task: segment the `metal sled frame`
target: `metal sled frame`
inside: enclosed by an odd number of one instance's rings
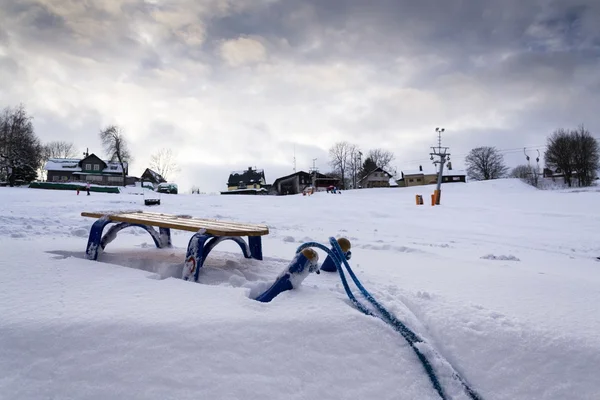
[[[195,232],[188,244],[184,268],[183,279],[188,280],[198,281],[199,272],[210,252],[218,244],[225,240],[232,240],[239,245],[245,258],[263,260],[261,236],[269,234],[268,228],[263,225],[255,225],[204,219],[200,219],[183,216],[144,212],[108,213],[99,213],[83,212],[81,216],[98,218],[92,226],[86,249],[86,257],[91,260],[97,260],[99,255],[109,243],[115,239],[119,231],[128,227],[140,227],[148,232],[158,248],[171,247],[171,229],[177,229]],[[105,234],[104,229],[111,223],[115,223]],[[243,236],[248,236],[248,241],[243,240]],[[158,227],[158,231],[154,227]]]

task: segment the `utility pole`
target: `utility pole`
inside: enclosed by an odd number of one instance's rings
[[[352,176],[352,189],[355,189],[356,187],[356,157],[354,151],[354,149],[352,149],[350,157],[351,158]]]
[[[313,166],[309,170],[312,175],[312,185],[315,189],[316,191],[316,181],[318,169],[316,166],[316,162],[317,158],[313,158],[315,159],[312,159],[313,163]]]
[[[524,154],[528,163],[528,175],[531,174],[533,179],[532,180],[533,182],[535,178],[533,178],[533,171],[531,167],[530,161],[530,157],[527,155],[526,151],[526,147],[524,147],[523,152],[524,150]]]
[[[438,128],[437,126],[435,130],[438,134],[438,147],[432,147],[431,160],[434,161],[434,156],[439,158],[439,160],[435,160],[432,164],[440,164],[438,175],[437,186],[437,197],[435,200],[435,205],[440,205],[441,197],[441,185],[443,178],[443,170],[445,162],[450,160],[450,154],[448,151],[449,147],[441,147],[441,134],[446,130],[443,128]]]
[[[358,164],[357,162],[358,167],[358,171],[359,173],[362,167],[362,152],[360,151],[358,151],[358,156],[357,154],[358,160]],[[361,181],[359,180],[358,179],[357,184]]]
[[[293,170],[295,174],[296,172],[296,159],[295,148],[295,144],[294,146],[294,150],[293,165]]]

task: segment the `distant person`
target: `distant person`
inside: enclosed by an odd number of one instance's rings
[[[88,197],[90,194],[90,186],[91,186],[89,182],[86,184],[86,189]]]

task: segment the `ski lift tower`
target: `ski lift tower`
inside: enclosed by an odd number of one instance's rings
[[[440,164],[439,169],[437,184],[437,195],[435,199],[435,204],[440,206],[441,196],[441,185],[443,178],[443,171],[444,165],[446,161],[450,161],[450,154],[448,151],[449,147],[441,147],[441,134],[446,130],[443,128],[436,127],[435,131],[438,133],[438,147],[432,147],[431,159],[434,165]],[[439,160],[434,160],[434,157],[439,157]]]
[[[540,171],[539,163],[540,159],[540,153],[538,149],[537,151],[538,155],[536,158],[537,167],[535,170],[531,167],[530,158],[526,151],[526,147],[525,146],[523,150],[525,155],[525,156],[528,163],[528,174],[532,175],[532,184],[536,187],[538,187]]]

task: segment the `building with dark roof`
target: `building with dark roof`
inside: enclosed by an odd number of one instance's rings
[[[150,182],[155,187],[162,183],[166,183],[167,181],[158,173],[154,171],[149,168],[146,168],[146,169],[142,175],[141,174],[140,180],[143,182]]]
[[[327,176],[318,172],[313,172],[297,171],[295,173],[282,177],[276,179],[271,186],[270,194],[279,195],[285,195],[298,194],[308,187],[312,186],[316,189],[322,188],[326,188],[330,186],[337,186],[339,183],[339,179]]]
[[[244,171],[235,171],[230,174],[227,184],[228,190],[220,193],[223,194],[266,194],[268,190],[269,185],[266,184],[264,170],[250,167]]]
[[[47,172],[47,182],[87,182],[102,185],[109,185],[118,186],[123,185],[123,176],[125,173],[127,185],[134,184],[137,179],[135,177],[127,176],[128,170],[128,166],[127,161],[123,163],[124,171],[120,163],[102,160],[93,153],[87,155],[82,159],[74,159],[52,158],[48,160],[44,168]]]
[[[419,166],[419,170],[405,170],[401,172],[402,178],[396,182],[401,187],[406,187],[437,184],[438,176],[439,172],[435,171],[429,172],[424,172],[422,166]],[[466,172],[459,170],[460,171],[452,170],[451,167],[444,169],[442,176],[442,183],[466,183]]]
[[[379,167],[367,173],[364,177],[360,179],[358,183],[359,187],[364,188],[390,187],[390,180],[392,179],[393,175]]]

